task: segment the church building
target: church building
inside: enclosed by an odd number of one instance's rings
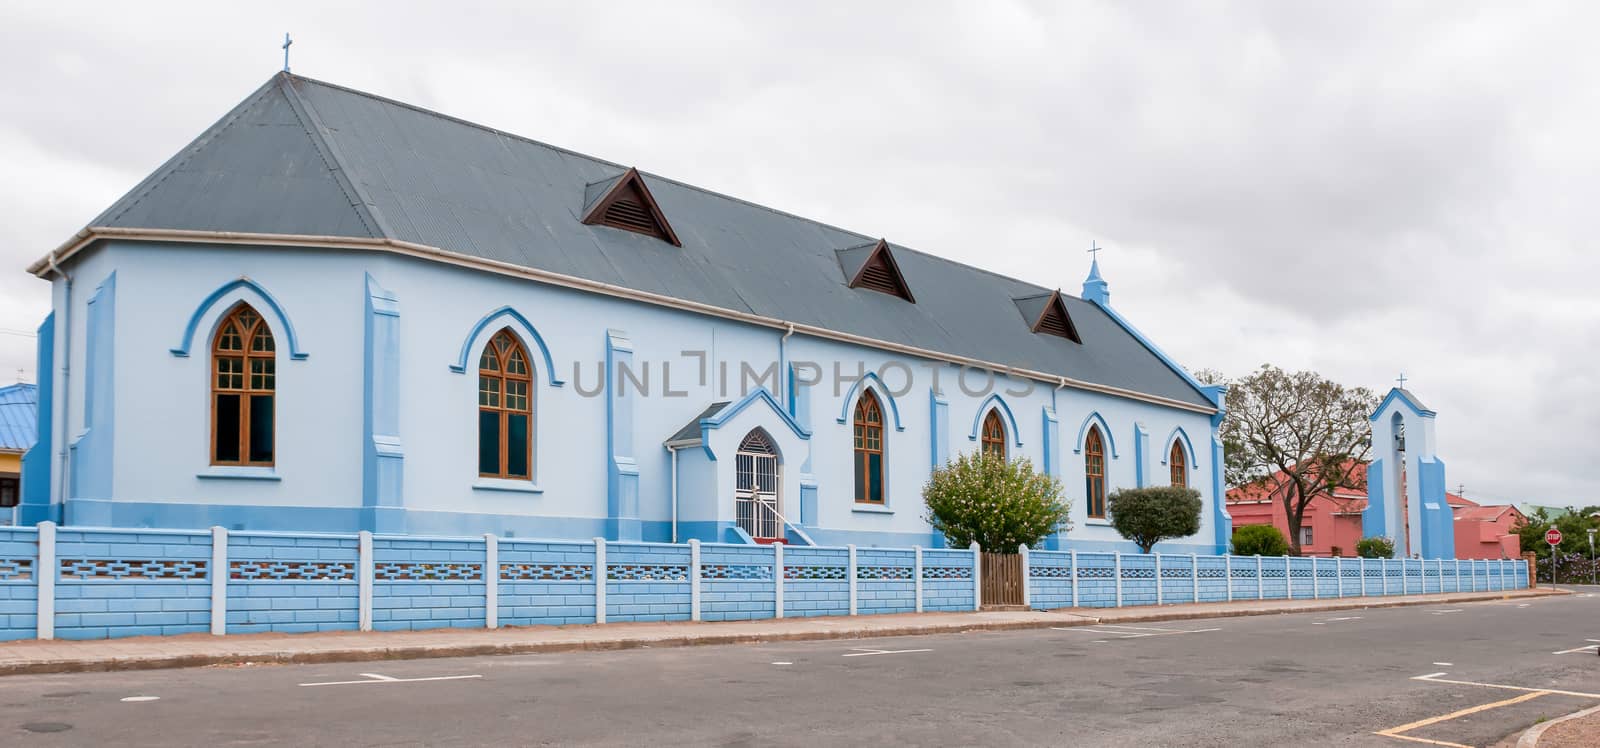
[[[966,266],[866,233],[849,231],[367,93],[278,73],[74,236],[28,268],[53,286],[53,310],[39,329],[38,444],[25,456],[19,520],[87,526],[317,531],[669,541],[937,546],[920,493],[933,468],[977,449],[1030,462],[1063,481],[1073,524],[1046,547],[1134,551],[1107,522],[1106,495],[1117,488],[1174,484],[1199,490],[1205,505],[1199,534],[1157,545],[1158,552],[1219,553],[1231,535],[1219,465],[1223,389],[1202,386],[1117,313],[1096,262],[1078,295]]]

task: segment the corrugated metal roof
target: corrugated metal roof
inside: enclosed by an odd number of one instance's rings
[[[97,226],[389,238],[719,307],[1153,395],[1209,408],[1213,403],[1130,331],[1093,303],[1062,295],[1082,343],[1031,332],[1014,300],[1048,294],[1050,290],[890,243],[890,249],[917,303],[849,286],[842,265],[858,264],[872,238],[645,173],[643,179],[683,244],[680,248],[641,234],[579,222],[584,210],[625,167],[357,91],[280,73],[95,221]]]
[[[0,450],[15,451],[25,451],[35,443],[37,436],[38,393],[36,385],[21,383],[0,388]]]

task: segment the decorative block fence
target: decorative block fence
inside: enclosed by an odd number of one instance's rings
[[[45,523],[36,528],[0,527],[0,639],[91,639],[204,632],[215,634],[487,627],[632,621],[725,620],[934,611],[968,611],[980,608],[981,554],[972,549],[809,547],[534,540],[490,536],[464,538],[211,531],[139,530],[62,527]],[[1024,551],[1024,598],[1032,608],[1105,607],[1264,599],[1345,597],[1527,588],[1527,563],[1518,561],[1378,560]]]

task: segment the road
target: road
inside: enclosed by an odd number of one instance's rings
[[[1489,745],[1542,719],[1600,704],[1600,590],[1571,597],[1100,627],[812,642],[301,666],[262,666],[0,678],[0,745],[210,746],[215,745],[934,745],[1215,746],[1262,745]]]

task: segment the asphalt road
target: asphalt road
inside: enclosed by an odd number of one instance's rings
[[[1105,627],[836,641],[302,666],[265,666],[0,678],[0,745],[210,746],[215,745],[1038,745],[1106,746],[1419,745],[1376,733],[1386,730],[1444,745],[1489,745],[1536,722],[1600,703],[1600,593],[1589,596]]]

